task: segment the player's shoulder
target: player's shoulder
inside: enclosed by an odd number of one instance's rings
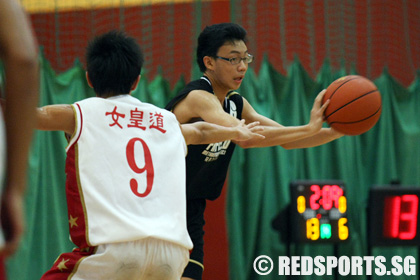
[[[210,80],[206,77],[204,76],[199,79],[192,81],[185,86],[180,92],[180,95],[188,95],[195,91],[200,91],[207,92],[211,94],[213,93],[213,89]]]
[[[173,98],[169,102],[165,107],[165,109],[173,111],[175,107],[176,107],[181,103],[185,104],[190,102],[194,103],[195,101],[200,102],[201,98],[200,97],[204,96],[213,95],[213,89],[210,82],[207,77],[204,76],[199,79],[189,82],[183,89],[179,91],[177,95]]]
[[[190,91],[187,97],[194,98],[204,97],[215,96],[213,93],[205,90],[200,89],[196,89],[191,91]]]

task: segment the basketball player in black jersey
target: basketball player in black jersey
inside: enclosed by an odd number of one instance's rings
[[[323,114],[328,102],[321,106],[321,101],[325,91],[320,92],[315,99],[308,124],[300,126],[286,127],[256,112],[247,100],[235,92],[240,86],[245,76],[249,63],[253,62],[253,57],[248,51],[247,47],[246,30],[234,23],[222,23],[206,27],[198,37],[197,62],[203,74],[201,78],[188,84],[165,108],[174,113],[180,123],[187,123],[201,120],[225,126],[234,126],[243,118],[247,123],[258,121],[264,128],[263,134],[265,139],[233,143],[229,141],[214,144],[190,146],[186,160],[187,176],[187,224],[189,233],[194,244],[194,248],[190,255],[190,262],[184,272],[183,279],[190,279],[201,280],[203,270],[203,240],[204,212],[207,199],[214,200],[220,195],[226,176],[231,158],[236,144],[244,148],[275,146],[279,145],[287,149],[301,148],[318,146],[336,139],[343,135],[329,128],[322,128],[323,121]]]

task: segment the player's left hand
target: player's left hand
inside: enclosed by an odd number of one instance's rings
[[[328,100],[323,104],[322,105],[322,100],[326,90],[324,89],[316,97],[311,110],[310,120],[308,124],[311,129],[314,133],[318,132],[322,127],[325,120],[324,117],[324,112],[328,105],[330,101]]]
[[[253,139],[265,139],[265,136],[261,134],[258,133],[261,132],[265,129],[260,125],[260,122],[256,121],[245,125],[245,121],[246,120],[242,119],[236,128],[238,128],[238,137],[232,140],[237,141],[243,141]]]

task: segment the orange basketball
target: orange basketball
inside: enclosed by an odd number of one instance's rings
[[[348,75],[340,78],[331,83],[327,88],[322,103],[330,98],[330,102],[324,113],[325,118],[327,122],[331,127],[340,132],[347,135],[359,135],[371,129],[377,122],[381,114],[381,95],[374,83],[368,79],[364,77],[356,75]]]

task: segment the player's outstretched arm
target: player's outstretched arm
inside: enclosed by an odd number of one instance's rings
[[[319,146],[335,140],[345,135],[331,128],[322,128],[318,133],[313,136],[302,139],[301,140],[295,141],[288,143],[283,144],[282,147],[286,149],[308,148],[313,147]]]
[[[330,129],[322,128],[324,120],[324,112],[327,107],[329,102],[322,104],[322,98],[325,93],[325,89],[319,93],[314,102],[311,112],[310,120],[308,124],[299,126],[284,126],[268,118],[257,113],[248,102],[244,98],[244,110],[242,115],[248,122],[259,121],[264,128],[262,134],[266,136],[266,138],[261,140],[250,140],[239,142],[237,144],[244,148],[258,147],[275,146],[279,145],[287,149],[312,147],[324,144],[341,137],[342,135]]]
[[[72,135],[74,131],[75,127],[75,117],[73,109],[71,105],[64,104],[62,105],[48,105],[37,109],[36,121],[37,119],[36,129],[40,130],[53,131],[63,131],[67,134]]]
[[[215,143],[227,140],[232,140],[241,141],[251,139],[264,139],[264,136],[259,133],[264,129],[260,125],[259,127],[259,122],[255,122],[245,125],[245,121],[243,119],[237,126],[229,127],[220,126],[218,125],[205,122],[199,122],[188,124],[182,124],[181,129],[185,139],[187,145],[194,144],[204,144]]]
[[[323,114],[329,102],[322,104],[322,99],[325,93],[325,90],[319,93],[314,102],[311,112],[309,123],[301,126],[284,126],[256,112],[247,100],[243,97],[244,105],[242,113],[242,117],[248,124],[257,121],[265,128],[261,133],[266,138],[254,138],[243,141],[237,141],[238,145],[244,148],[274,146],[283,145],[310,137],[313,137],[320,132],[324,121]],[[220,105],[220,101],[212,94],[202,91],[193,91],[175,107],[174,112],[181,123],[186,123],[195,118],[200,118],[209,123],[212,123],[228,127],[238,126],[239,120],[225,112]],[[316,136],[313,143],[325,143],[332,140],[326,140],[325,135],[328,134],[323,131],[320,136]],[[296,147],[301,147],[301,142]]]

